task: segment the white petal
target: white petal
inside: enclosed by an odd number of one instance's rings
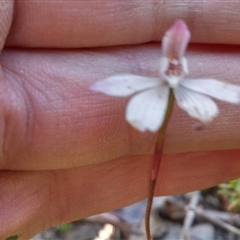
[[[188,62],[186,58],[184,57],[181,59],[182,69],[185,76],[189,74]]]
[[[167,57],[162,57],[161,59],[160,57],[159,68],[160,66],[159,71],[160,75],[164,77],[165,79],[166,72],[168,69],[169,65],[169,61]]]
[[[240,103],[240,86],[230,84],[213,79],[186,79],[180,82],[182,83],[180,84],[187,88],[195,91],[201,93],[206,94],[219,100],[231,103],[236,103],[234,104]]]
[[[114,75],[107,78],[103,80],[98,81],[91,86],[90,89],[97,92],[101,92],[111,96],[128,96],[138,91],[154,87],[161,84],[161,80],[158,78],[152,78],[138,75],[128,74],[120,74],[118,75]]]
[[[182,77],[175,75],[171,75],[167,76],[167,74],[165,78],[168,83],[170,87],[174,89],[174,88],[178,88],[179,85],[182,80]]]
[[[173,90],[178,103],[179,107],[186,111],[190,116],[199,120],[204,123],[210,122],[212,119],[218,115],[218,108],[216,104],[210,97],[185,88],[183,86],[179,86],[179,88]]]
[[[126,115],[126,119],[133,127],[142,132],[148,130],[154,132],[158,130],[161,126],[164,120],[166,110],[168,101],[169,89],[168,85],[162,85],[162,86],[147,90],[137,94],[131,98],[127,106]]]

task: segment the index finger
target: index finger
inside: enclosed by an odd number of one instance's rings
[[[4,76],[0,82],[1,113],[0,144],[0,168],[16,170],[35,170],[69,168],[98,163],[125,156],[144,155],[151,154],[156,134],[147,133],[143,134],[134,130],[124,119],[125,109],[128,99],[124,98],[114,98],[90,91],[89,86],[96,81],[116,73],[131,73],[148,76],[157,76],[159,55],[159,49],[158,44],[147,44],[141,46],[104,49],[66,51],[6,50],[2,52],[1,61]],[[208,128],[202,131],[193,131],[192,126],[195,122],[176,106],[169,124],[166,139],[166,153],[194,152],[230,149],[239,149],[240,142],[239,135],[239,106],[234,106],[229,104],[219,103],[220,115]],[[206,77],[213,76],[220,80],[230,81],[239,83],[239,49],[226,47],[212,46],[196,46],[189,51],[190,77]]]
[[[236,44],[240,44],[240,21],[239,14],[240,2],[236,1],[217,1],[185,1],[184,3],[181,1],[123,1],[119,0],[111,1],[72,1],[64,0],[62,1],[15,1],[15,12],[13,24],[9,34],[7,44],[8,46],[39,47],[76,48],[136,44],[161,40],[163,33],[172,23],[175,19],[180,18],[184,19],[187,23],[192,33],[192,41],[200,43],[213,43]]]

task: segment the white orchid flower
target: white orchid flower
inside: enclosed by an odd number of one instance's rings
[[[129,74],[118,74],[99,81],[92,85],[91,88],[94,91],[103,93],[111,96],[126,97],[135,94],[130,100],[127,105],[126,114],[126,119],[133,127],[142,132],[148,130],[153,132],[157,131],[161,127],[164,120],[167,107],[170,88],[172,88],[179,107],[186,111],[191,117],[199,120],[204,123],[210,122],[213,118],[217,116],[219,112],[216,103],[210,97],[216,98],[216,99],[234,104],[240,104],[240,86],[233,85],[225,82],[221,82],[215,79],[188,79],[184,78],[188,75],[188,67],[187,60],[184,56],[186,49],[190,39],[190,33],[184,21],[178,19],[174,24],[165,34],[162,41],[162,46],[163,56],[160,60],[160,76],[155,78]]]

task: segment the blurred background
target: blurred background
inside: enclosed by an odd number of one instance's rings
[[[151,228],[153,240],[240,240],[240,178],[205,190],[192,192],[182,195],[158,197],[154,198],[151,216]],[[131,205],[114,211],[93,216],[46,230],[40,233],[30,240],[123,240],[145,240],[144,219],[146,204],[146,199]]]

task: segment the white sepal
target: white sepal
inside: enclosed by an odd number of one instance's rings
[[[123,97],[128,96],[136,92],[146,89],[154,87],[161,84],[161,82],[159,78],[154,78],[137,75],[131,74],[117,74],[119,75],[114,75],[107,78],[103,80],[98,81],[91,86],[90,89],[94,91],[103,93],[107,95],[114,96],[121,96]]]
[[[131,98],[127,106],[126,115],[126,119],[132,126],[138,130],[143,132],[147,130],[152,132],[156,132],[161,126],[164,120],[168,101],[169,87],[163,84],[162,86],[147,90],[137,94]]]
[[[218,108],[215,102],[209,97],[200,93],[187,89],[184,87],[180,85],[177,89],[174,89],[174,91],[175,97],[180,108],[181,108],[187,112],[192,118],[195,118],[199,120],[204,123],[207,123],[213,120],[218,114],[219,113]]]
[[[238,104],[240,103],[240,87],[235,85],[219,81],[215,79],[186,79],[181,81],[181,85],[187,88],[195,91],[201,93],[208,95],[222,101]]]

